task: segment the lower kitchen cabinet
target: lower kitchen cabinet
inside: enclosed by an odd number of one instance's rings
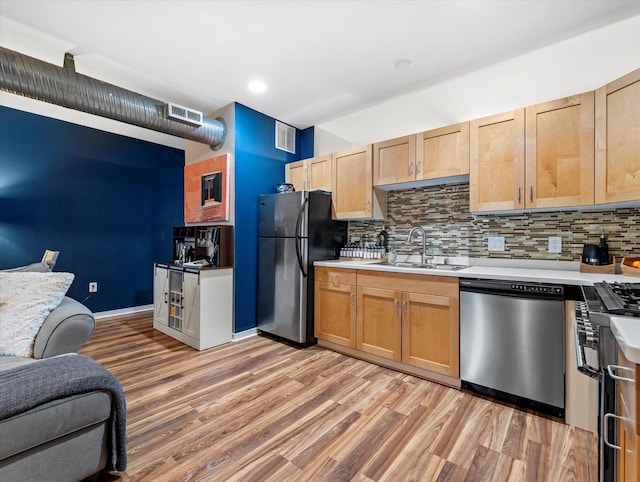
[[[315,332],[321,346],[337,349],[348,347],[347,354],[422,376],[454,385],[454,380],[459,378],[459,298],[458,279],[453,277],[405,274],[366,270],[351,270],[316,267]]]
[[[401,292],[392,290],[362,286],[357,287],[357,349],[369,353],[393,360],[401,361],[401,325],[400,302]]]
[[[356,271],[351,269],[340,269],[317,267],[315,271],[315,299],[314,303],[315,317],[315,337],[343,346],[356,348]]]
[[[198,350],[202,350],[231,341],[232,326],[233,270],[229,268],[193,270],[184,269],[167,265],[157,264],[154,268],[154,328]]]
[[[418,293],[402,293],[402,362],[415,366],[455,377],[459,377],[459,308],[458,297],[440,296]]]
[[[640,397],[640,370],[637,365],[627,360],[622,351],[619,348],[617,365],[615,369],[617,378],[616,383],[617,409],[617,428],[618,435],[617,444],[620,448],[617,452],[617,481],[622,482],[638,482],[640,478]]]

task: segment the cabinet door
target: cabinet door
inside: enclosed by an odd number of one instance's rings
[[[164,268],[160,268],[156,266],[154,269],[154,293],[153,297],[154,303],[154,321],[166,325],[168,324],[168,270]]]
[[[536,208],[590,205],[594,203],[594,92],[583,94],[541,104],[526,108],[526,175],[525,204],[526,208]]]
[[[372,146],[370,145],[349,149],[332,155],[332,196],[334,215],[334,219],[371,218],[373,213],[372,198]]]
[[[285,179],[287,183],[292,183],[296,191],[301,191],[306,189],[307,185],[307,167],[306,160],[302,160],[286,164],[285,169]]]
[[[376,186],[393,184],[414,181],[416,177],[415,161],[416,157],[415,136],[407,136],[373,144],[373,185]]]
[[[458,124],[424,132],[416,135],[416,180],[432,179],[469,174],[469,122]]]
[[[307,190],[321,190],[329,192],[332,190],[331,185],[331,155],[326,155],[312,158],[307,161]]]
[[[357,349],[386,358],[401,361],[401,316],[400,312],[401,292],[392,290],[357,286]]]
[[[338,284],[322,281],[315,281],[315,299],[314,303],[315,317],[315,336],[320,339],[352,348],[356,348],[356,287],[352,285]]]
[[[631,73],[597,90],[595,96],[595,146],[595,172],[595,204],[640,200],[640,69]]]
[[[524,133],[524,108],[515,111],[476,120],[470,122],[470,208],[472,212],[524,209]]]
[[[445,374],[454,377],[459,377],[459,315],[458,300],[454,298],[407,292],[402,292],[402,362],[428,370]]]
[[[198,274],[185,272],[183,280],[183,321],[182,332],[196,339],[199,339],[200,331],[200,279]]]

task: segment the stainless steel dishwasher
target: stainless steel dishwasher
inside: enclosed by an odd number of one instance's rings
[[[560,285],[498,280],[460,279],[460,373],[462,387],[482,394],[559,417],[564,418],[565,405],[564,306],[564,290]]]

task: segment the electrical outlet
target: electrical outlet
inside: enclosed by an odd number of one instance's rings
[[[548,252],[553,253],[561,253],[562,251],[562,238],[559,236],[554,237],[550,236],[549,238],[548,236]]]
[[[88,286],[88,289],[89,293],[94,293],[98,291],[98,283],[96,282],[90,282]]]
[[[488,237],[488,250],[491,251],[501,251],[501,252],[505,251],[505,238],[501,236],[491,237],[492,236]]]

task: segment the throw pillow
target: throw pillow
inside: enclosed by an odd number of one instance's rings
[[[73,274],[69,273],[53,272],[42,273],[38,272],[0,272],[0,355],[10,355],[27,357],[32,356],[34,340],[44,321],[51,311],[58,306],[64,297],[74,278]]]

